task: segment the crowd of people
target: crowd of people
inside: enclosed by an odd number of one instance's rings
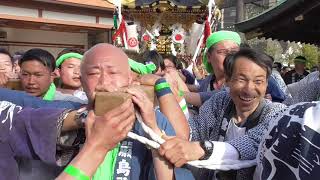
[[[289,70],[265,53],[243,46],[239,34],[231,31],[216,31],[208,37],[202,61],[208,75],[204,76],[197,68],[196,64],[187,64],[174,55],[161,55],[155,50],[142,53],[131,52],[105,43],[98,44],[85,51],[80,49],[68,48],[60,52],[56,58],[48,50],[36,48],[11,55],[5,48],[0,48],[0,148],[0,180],[13,180],[56,179],[63,180],[75,179],[80,180],[90,179],[99,180],[156,179],[160,180],[179,179],[187,180],[196,179],[207,180],[252,179],[258,180],[277,179],[317,179],[320,166],[320,74],[318,69],[310,73],[305,68],[307,60],[304,56],[295,57],[295,69]],[[130,97],[122,104],[99,116],[95,114],[95,107],[96,94],[100,92],[119,92],[129,93]],[[155,93],[154,102],[136,85],[153,86]],[[14,80],[22,86],[20,91],[11,90],[8,84]],[[140,137],[136,139],[128,135],[132,133]],[[152,146],[150,141],[158,143],[159,147]],[[201,167],[192,164],[199,161]]]

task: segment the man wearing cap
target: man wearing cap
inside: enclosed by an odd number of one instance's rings
[[[185,92],[185,98],[188,103],[197,106],[201,106],[204,102],[210,98],[213,92],[211,91],[218,91],[223,89],[225,81],[224,71],[223,64],[225,57],[230,53],[239,51],[240,43],[241,43],[241,39],[238,33],[231,31],[217,31],[209,36],[206,42],[206,48],[203,55],[203,63],[206,70],[210,75],[200,82],[200,86],[198,89],[199,93]]]
[[[294,83],[299,81],[305,77],[309,74],[305,69],[305,67],[307,59],[305,57],[301,56],[297,56],[294,60],[295,65],[295,69],[294,69],[290,71],[284,75],[284,80],[287,85],[290,84]]]
[[[81,78],[80,73],[80,67],[83,56],[79,50],[75,49],[64,49],[63,51],[59,53],[58,57],[59,57],[56,61],[56,68],[57,68],[55,72],[58,77],[60,77],[59,86],[61,88],[58,88],[55,94],[55,100],[66,100],[79,102],[83,103],[87,103],[87,98],[84,92],[81,88],[82,87],[80,79]]]
[[[75,102],[86,103],[78,98],[65,94],[61,94],[61,96],[57,96],[57,89],[53,81],[55,77],[55,68],[56,64],[53,55],[49,52],[45,50],[36,48],[28,51],[24,54],[22,58],[19,62],[21,69],[21,74],[20,76],[21,80],[21,84],[24,91],[33,96],[41,98],[48,101],[57,100],[71,101]]]
[[[225,81],[223,63],[225,58],[227,54],[238,51],[241,41],[241,39],[238,33],[230,31],[219,31],[212,34],[207,40],[206,45],[206,49],[203,57],[203,63],[207,71],[210,75],[204,80],[200,84],[199,92],[203,92],[216,90],[220,90],[223,86]]]

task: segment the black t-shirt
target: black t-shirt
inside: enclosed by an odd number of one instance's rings
[[[294,83],[299,81],[305,77],[309,74],[307,71],[304,71],[304,73],[302,75],[297,73],[295,70],[296,69],[294,69],[290,71],[285,74],[284,79],[284,80],[287,85],[290,84]]]

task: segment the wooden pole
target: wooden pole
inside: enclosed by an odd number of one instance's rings
[[[236,21],[237,23],[243,21],[244,19],[244,0],[237,0],[236,9]]]

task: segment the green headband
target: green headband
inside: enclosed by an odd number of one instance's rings
[[[139,74],[151,74],[154,70],[155,72],[156,68],[155,64],[149,64],[145,65],[141,63],[135,61],[129,58],[128,57],[129,63],[129,67],[130,65],[131,70]]]
[[[54,83],[51,83],[50,87],[49,88],[43,98],[43,100],[51,101],[54,100],[55,95],[56,91],[56,87],[55,87]]]
[[[61,64],[67,59],[74,58],[78,58],[76,59],[82,60],[83,56],[83,55],[76,53],[70,52],[72,53],[68,53],[64,54],[57,59],[56,62],[56,66],[57,68],[60,67]]]
[[[219,31],[215,32],[209,36],[206,42],[206,48],[203,54],[203,63],[208,73],[213,73],[213,70],[211,65],[208,61],[207,56],[207,52],[210,47],[222,41],[227,40],[233,41],[235,43],[239,45],[241,44],[241,39],[238,33],[231,31]]]
[[[298,58],[294,59],[294,62],[297,62],[301,63],[306,64],[306,59],[303,59]]]

